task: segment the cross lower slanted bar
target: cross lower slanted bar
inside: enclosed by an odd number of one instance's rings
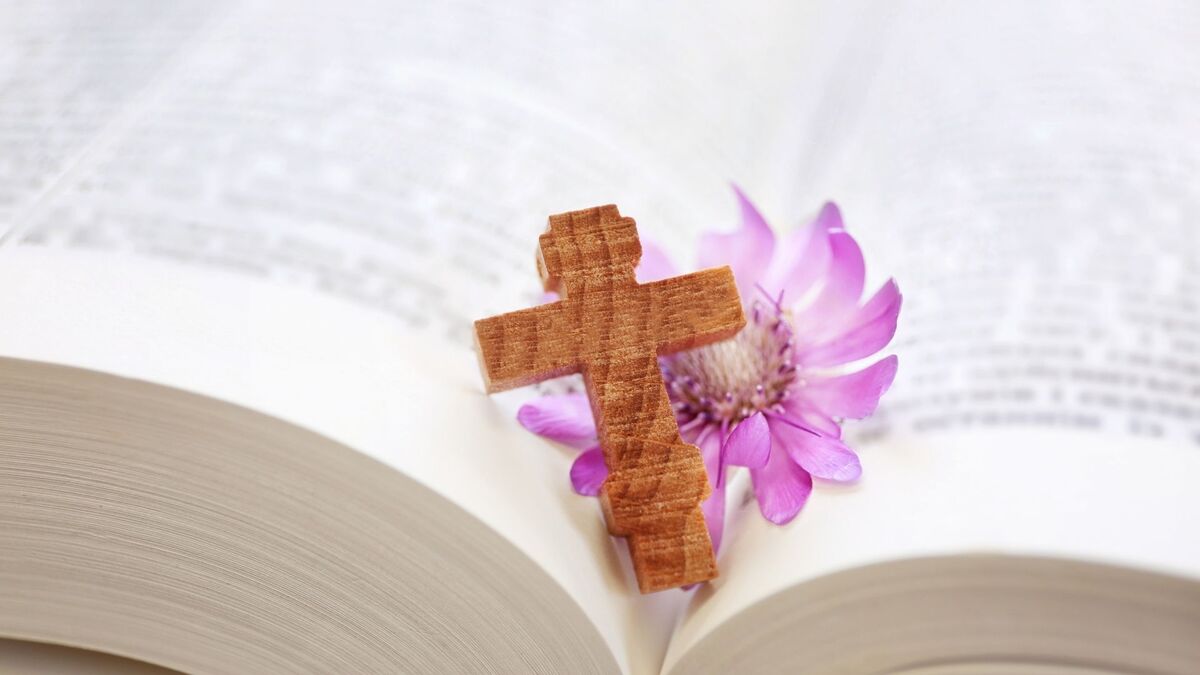
[[[715,560],[700,506],[711,490],[699,450],[681,438],[657,362],[657,356],[704,345],[733,336],[745,325],[741,302],[729,267],[713,269],[640,285],[633,274],[642,252],[633,218],[621,217],[616,206],[610,205],[551,216],[547,232],[540,237],[538,265],[545,289],[561,294],[557,302],[477,321],[474,328],[486,387],[490,393],[576,372],[583,375],[609,474],[601,490],[601,501],[610,533],[627,538],[640,590],[645,593],[701,582],[717,576]]]

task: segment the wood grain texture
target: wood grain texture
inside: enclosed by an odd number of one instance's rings
[[[609,474],[599,495],[610,533],[627,538],[640,590],[645,593],[701,582],[717,576],[715,560],[700,506],[710,490],[699,449],[682,441],[656,357],[734,336],[745,324],[740,297],[728,266],[639,285],[634,273],[642,252],[634,220],[620,215],[616,206],[610,205],[551,216],[547,232],[540,237],[538,265],[545,289],[561,294],[556,302],[475,322],[477,347],[486,388],[490,393],[576,372],[583,375]]]

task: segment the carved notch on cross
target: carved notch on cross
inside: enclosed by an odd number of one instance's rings
[[[731,269],[723,267],[644,284],[637,283],[634,272],[642,252],[633,218],[621,217],[616,206],[610,205],[550,216],[548,229],[539,239],[538,267],[545,289],[560,292],[560,301],[477,321],[475,333],[485,384],[490,393],[576,372],[582,373],[609,473],[600,496],[609,532],[627,538],[640,590],[645,593],[706,581],[718,573],[700,505],[710,491],[700,451],[681,439],[656,357],[734,336],[746,323]]]

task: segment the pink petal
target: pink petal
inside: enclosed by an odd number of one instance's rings
[[[597,433],[589,402],[585,394],[579,393],[572,394],[542,396],[523,405],[516,414],[518,422],[528,430],[543,437],[581,449],[596,443]]]
[[[838,439],[810,436],[789,448],[791,457],[811,474],[816,477],[837,482],[850,482],[858,479],[862,472],[861,463],[855,452]]]
[[[725,515],[726,492],[725,487],[713,488],[712,494],[702,503],[702,510],[710,536],[714,553],[718,551],[722,540]]]
[[[860,307],[856,311],[844,316],[840,320],[827,323],[823,334],[827,336],[834,336],[841,335],[870,322],[885,314],[893,308],[897,308],[903,299],[894,279],[889,279]]]
[[[774,445],[765,468],[750,470],[753,487],[762,515],[771,522],[780,525],[790,522],[805,504],[812,490],[812,479],[808,472],[795,463],[779,445]]]
[[[754,287],[769,264],[775,247],[774,234],[759,212],[738,187],[734,187],[742,212],[742,228],[731,234],[706,234],[701,239],[698,264],[701,269],[729,264],[732,269],[738,287],[743,298],[748,297],[754,292]]]
[[[840,440],[812,434],[785,422],[777,417],[772,420],[771,429],[776,441],[775,450],[784,449],[791,459],[813,476],[839,482],[855,481],[861,474],[861,465],[857,455]]]
[[[558,301],[560,297],[558,293],[553,291],[544,291],[539,297],[537,301],[538,306]]]
[[[642,240],[642,255],[640,263],[636,271],[637,280],[642,283],[646,283],[671,277],[677,274],[675,267],[663,249],[650,242]]]
[[[894,279],[888,279],[880,288],[863,306],[860,311],[863,316],[868,317],[859,323],[861,323],[880,315],[889,307],[901,300],[901,295]]]
[[[812,223],[793,232],[777,247],[774,257],[763,278],[763,286],[772,296],[783,293],[783,304],[791,306],[803,298],[817,282],[826,275],[832,256],[832,251],[829,239],[829,231],[835,224],[839,229],[841,225],[840,215],[832,204],[826,206]]]
[[[810,317],[806,320],[794,320],[797,339],[805,345],[799,350],[825,344],[840,338],[846,334],[878,318],[894,308],[897,312],[902,298],[894,279],[889,279],[867,301],[864,305],[851,312],[833,318]]]
[[[725,442],[722,460],[726,464],[758,468],[765,466],[771,449],[770,430],[765,416],[760,412],[738,423]]]
[[[702,509],[712,542],[714,552],[718,550],[723,532],[725,505],[725,488],[720,466],[721,446],[721,436],[718,428],[710,425],[703,428],[693,442],[700,448],[705,464],[710,485],[713,489],[709,497],[702,504]]]
[[[830,233],[845,231],[844,221],[839,208],[836,203],[831,201],[824,203],[815,221],[816,223]]]
[[[574,489],[578,494],[586,496],[597,496],[608,473],[602,452],[599,446],[594,446],[581,453],[574,462],[570,470],[570,477]]]
[[[891,385],[897,372],[898,358],[893,354],[858,372],[835,377],[810,379],[799,392],[804,401],[814,406],[830,417],[861,419],[870,415],[874,412],[881,397]]]
[[[865,278],[865,264],[861,250],[851,235],[840,231],[830,234],[831,259],[822,287],[812,302],[797,315],[797,322],[801,324],[811,322],[819,325],[845,316],[856,309],[864,288]]]
[[[873,355],[882,349],[890,342],[896,331],[898,315],[901,307],[901,297],[897,294],[890,306],[884,308],[879,315],[861,322],[863,315],[867,313],[867,306],[860,311],[847,332],[832,338],[822,344],[799,347],[796,350],[797,358],[805,368],[817,368],[834,366],[852,362]]]
[[[839,423],[823,412],[815,408],[804,399],[801,390],[795,390],[797,394],[784,401],[782,405],[790,419],[822,435],[834,438],[841,438],[842,429]]]

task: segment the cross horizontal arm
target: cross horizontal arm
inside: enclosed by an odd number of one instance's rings
[[[655,323],[653,331],[659,337],[658,354],[663,355],[704,345],[733,336],[745,325],[745,318],[734,278],[729,267],[720,267],[644,284],[643,289],[650,298],[651,307],[648,315]]]
[[[579,331],[571,325],[559,302],[558,302],[475,321],[476,344],[487,391],[493,393],[576,372],[579,368]]]

